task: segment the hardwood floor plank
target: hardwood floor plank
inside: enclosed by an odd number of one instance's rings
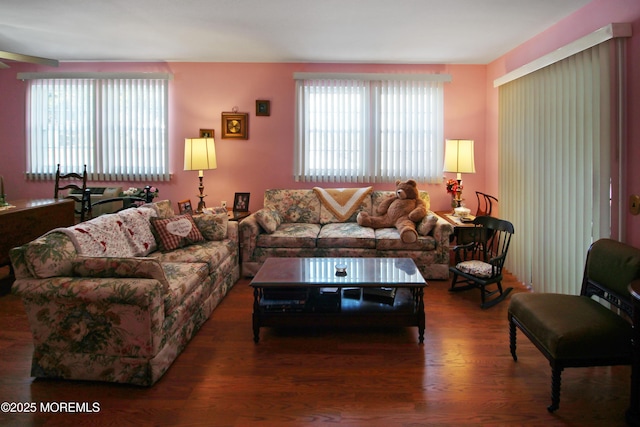
[[[312,426],[335,424],[350,426],[452,426],[476,425],[513,426],[623,426],[629,395],[630,367],[613,367],[568,369],[563,372],[560,410],[551,415],[546,410],[550,397],[550,368],[547,361],[523,335],[518,335],[518,362],[513,361],[509,352],[506,310],[508,300],[488,310],[480,309],[478,291],[449,294],[447,281],[431,281],[425,292],[426,329],[424,346],[417,344],[417,328],[374,329],[362,328],[321,328],[311,331],[262,328],[260,344],[254,344],[251,325],[252,293],[247,280],[240,280],[161,380],[151,388],[77,381],[35,380],[29,376],[33,345],[24,309],[19,299],[11,294],[0,298],[0,401],[29,402],[99,402],[99,413],[44,413],[24,414],[0,413],[0,425],[40,426],[44,425],[137,426]],[[506,285],[515,287],[514,293],[527,291],[510,276]]]

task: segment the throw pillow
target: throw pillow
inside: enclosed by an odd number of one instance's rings
[[[204,240],[204,238],[198,229],[191,215],[185,214],[163,219],[151,218],[151,223],[156,236],[158,245],[161,251],[166,252]]]
[[[256,219],[259,225],[269,234],[274,233],[282,222],[282,218],[278,211],[273,210],[264,208],[255,213]]]
[[[72,262],[73,273],[75,276],[99,278],[145,278],[158,280],[162,285],[165,292],[169,290],[169,284],[159,260],[152,258],[128,258],[106,257],[92,257],[78,256]]]
[[[197,215],[193,216],[194,222],[206,240],[222,240],[227,238],[228,215],[225,209],[225,213],[221,213],[213,214],[206,211],[201,215]]]
[[[435,227],[435,226],[438,221],[438,216],[431,214],[426,215],[420,222],[416,228],[419,235],[423,236],[427,236]]]
[[[71,239],[65,234],[55,231],[44,235],[31,242],[26,245],[25,256],[27,267],[32,276],[39,278],[46,278],[58,276],[67,276],[71,274],[72,270],[72,261],[77,255],[75,247]]]

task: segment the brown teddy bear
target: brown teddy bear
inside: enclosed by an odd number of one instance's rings
[[[381,202],[377,210],[378,216],[371,216],[365,212],[360,212],[357,217],[357,223],[362,226],[374,228],[396,227],[400,234],[401,240],[405,243],[412,243],[418,241],[418,236],[415,223],[420,221],[426,216],[427,212],[426,203],[419,196],[419,192],[417,188],[417,183],[413,180],[404,181],[396,180],[396,188],[395,197],[391,197]]]

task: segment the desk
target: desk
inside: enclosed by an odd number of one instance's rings
[[[74,201],[70,199],[24,199],[20,200],[9,200],[8,202],[15,207],[0,211],[0,267],[10,263],[9,252],[11,248],[25,244],[33,240],[54,228],[71,226],[75,223],[74,210]]]
[[[436,211],[436,215],[443,219],[453,226],[454,230],[451,236],[451,242],[455,237],[456,241],[456,244],[462,244],[469,243],[474,241],[473,231],[474,225],[472,222],[462,222],[460,218],[456,217],[449,211]],[[475,219],[473,215],[468,218]]]

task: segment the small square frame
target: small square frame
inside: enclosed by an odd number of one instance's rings
[[[189,199],[185,199],[183,200],[178,202],[179,215],[180,214],[193,213],[193,208],[190,200]]]
[[[248,139],[248,113],[226,112],[222,112],[222,139]]]
[[[249,208],[250,193],[235,193],[233,211],[238,212],[248,212]]]
[[[270,116],[270,101],[268,100],[256,100],[256,116]]]
[[[200,129],[199,132],[199,137],[202,138],[214,138],[215,132],[215,130],[213,129]]]

